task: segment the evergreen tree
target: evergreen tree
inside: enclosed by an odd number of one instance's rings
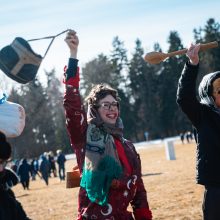
[[[55,71],[54,69],[49,72],[45,72],[45,73],[47,77],[47,85],[45,89],[48,104],[48,108],[49,108],[51,112],[52,118],[50,119],[54,125],[54,131],[49,134],[51,135],[47,138],[50,139],[50,143],[54,145],[50,146],[51,150],[53,150],[54,153],[57,149],[62,149],[65,153],[69,152],[70,154],[72,151],[70,145],[69,139],[65,125],[65,117],[63,105],[63,92],[61,92],[61,82],[55,76]]]
[[[116,88],[120,87],[124,89],[125,83],[125,78],[127,74],[128,59],[127,58],[127,51],[124,47],[124,45],[123,41],[120,40],[118,36],[116,36],[113,40],[112,44],[113,48],[112,52],[111,53],[110,58],[112,66],[112,80],[113,78],[112,85],[115,89]]]
[[[128,64],[127,51],[124,46],[124,42],[120,40],[118,36],[116,36],[113,40],[112,44],[113,48],[110,57],[112,68],[113,74],[112,72],[113,78],[112,84],[113,88],[117,89],[120,97],[121,98],[120,105],[120,115],[123,121],[124,125],[124,136],[132,140],[135,128],[134,118],[131,107],[129,98],[128,75]]]
[[[171,136],[178,133],[182,128],[183,119],[182,114],[176,103],[176,94],[178,82],[185,60],[183,57],[172,57],[163,62],[163,69],[160,75],[159,82],[159,88],[161,100],[162,111],[160,117],[161,136],[164,137]],[[168,52],[170,52],[183,49],[183,46],[177,32],[173,31],[169,34],[168,43],[170,44]]]
[[[197,43],[208,43],[212,41],[220,40],[220,24],[217,22],[212,18],[210,18],[207,22],[204,28],[194,29],[194,36]],[[219,60],[220,54],[220,49],[219,47],[217,48],[208,50],[200,53],[201,67],[200,69],[202,69],[202,74],[200,75],[200,79],[206,74],[212,72],[219,70],[220,70],[220,64]]]
[[[42,152],[47,151],[48,142],[47,135],[50,130],[52,126],[48,126],[48,121],[45,117],[51,113],[48,111],[47,107],[45,94],[42,86],[40,82],[36,79],[26,85],[22,85],[18,94],[13,91],[9,99],[20,104],[24,107],[26,114],[26,124],[23,133],[17,138],[11,140],[13,145],[16,149],[17,154],[16,157],[24,157],[37,156],[40,150]]]
[[[86,63],[85,67],[82,68],[82,81],[80,85],[81,90],[84,92],[85,96],[87,96],[91,89],[93,85],[99,84],[102,83],[108,83],[111,85],[113,80],[112,73],[112,66],[110,61],[106,55],[100,54],[98,57],[87,63]]]
[[[154,130],[154,124],[157,113],[155,110],[156,102],[155,104],[156,96],[156,86],[157,76],[155,73],[153,66],[146,63],[143,58],[144,52],[143,47],[142,49],[141,41],[137,38],[136,43],[135,51],[130,62],[129,75],[130,82],[129,86],[131,90],[130,98],[133,106],[132,112],[133,120],[134,120],[135,136],[138,141],[144,140],[144,134],[146,131],[150,133],[151,137],[154,135],[153,128]]]

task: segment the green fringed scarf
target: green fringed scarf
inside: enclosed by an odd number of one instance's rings
[[[89,123],[87,130],[87,141],[84,166],[82,177],[80,185],[82,187],[86,190],[88,197],[90,201],[98,203],[100,205],[106,205],[108,198],[108,192],[113,179],[118,179],[122,174],[122,168],[117,152],[112,133],[116,133],[121,135],[121,130],[114,127],[103,124],[100,127],[93,123]]]

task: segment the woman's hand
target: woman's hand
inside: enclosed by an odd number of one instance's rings
[[[200,44],[196,44],[196,45],[191,44],[189,48],[188,49],[186,54],[189,59],[190,63],[190,64],[195,65],[197,65],[199,62],[199,57],[198,53],[200,48]]]
[[[70,56],[71,58],[75,58],[76,60],[77,56],[77,51],[79,43],[79,41],[78,36],[77,36],[75,31],[73,30],[69,30],[71,31],[68,31],[66,36],[65,41],[67,44],[70,50]]]

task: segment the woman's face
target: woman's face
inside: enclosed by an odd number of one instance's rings
[[[106,97],[100,100],[99,99],[98,106],[98,112],[100,116],[103,121],[104,122],[110,124],[115,124],[119,114],[118,103],[112,95],[107,95]]]
[[[212,84],[213,88],[213,92],[212,96],[214,97],[215,103],[218,108],[220,108],[220,78],[217,78]]]

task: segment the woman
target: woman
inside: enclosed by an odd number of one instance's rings
[[[119,99],[117,91],[107,85],[100,84],[94,87],[87,98],[88,108],[87,117],[83,107],[79,92],[79,73],[77,65],[77,52],[79,41],[75,31],[69,31],[65,40],[70,50],[70,57],[68,67],[65,73],[65,77],[66,91],[64,97],[64,105],[68,131],[82,177],[80,185],[78,215],[78,220],[89,219],[134,220],[148,220],[153,219],[149,208],[145,189],[141,175],[141,167],[140,158],[131,142],[123,139],[123,126],[120,118]],[[133,209],[133,214],[127,210],[129,203]]]

